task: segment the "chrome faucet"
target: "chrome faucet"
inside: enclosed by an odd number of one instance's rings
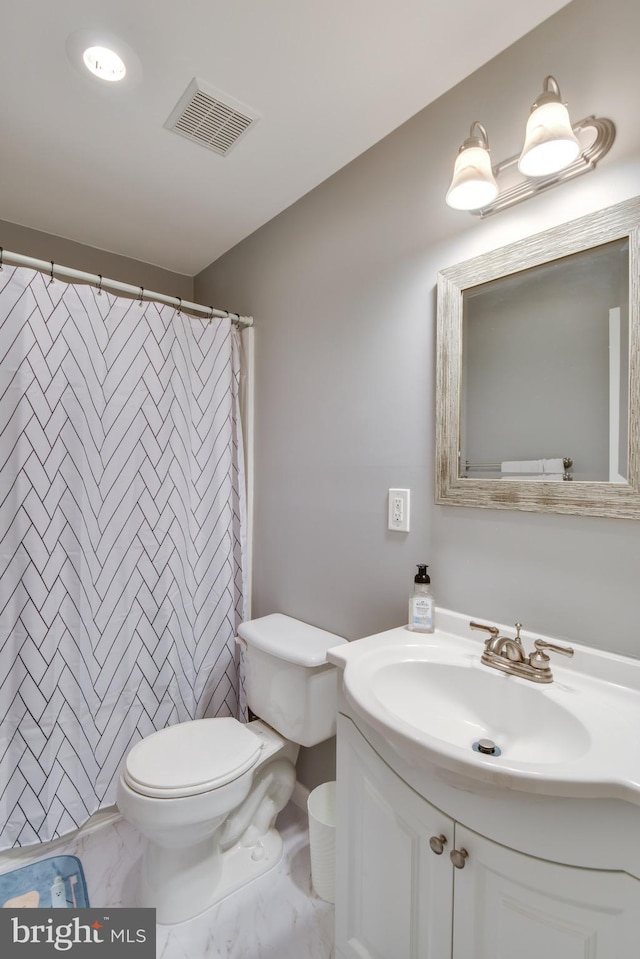
[[[485,648],[481,658],[482,663],[505,672],[539,683],[549,683],[553,681],[553,676],[549,665],[550,659],[545,650],[570,657],[575,653],[571,647],[553,644],[539,639],[534,641],[535,651],[528,655],[526,653],[520,635],[522,624],[515,623],[516,636],[512,638],[499,635],[499,629],[494,626],[489,626],[471,621],[469,625],[473,629],[484,630],[490,634],[485,643]]]

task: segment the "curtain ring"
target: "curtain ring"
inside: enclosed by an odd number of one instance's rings
[[[210,326],[213,320],[214,313],[214,309],[213,307],[209,307],[209,308],[211,311],[208,321],[208,326]]]
[[[54,260],[50,261],[51,265],[50,276],[50,280],[48,285],[50,285],[54,283]]]
[[[143,305],[143,301],[144,289],[141,285],[140,289],[139,298],[139,302],[141,306]]]
[[[4,252],[3,247],[0,247],[0,271],[4,270],[3,269],[3,254]]]
[[[103,277],[100,273],[99,276],[99,281],[97,295],[102,295],[102,287]]]
[[[177,315],[180,316],[181,314],[182,297],[177,297],[178,301],[179,301],[177,309]]]

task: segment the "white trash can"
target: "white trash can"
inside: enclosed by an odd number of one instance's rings
[[[317,895],[322,899],[331,903],[335,903],[335,836],[336,830],[335,791],[336,783],[332,781],[320,785],[313,789],[308,798],[307,804],[309,823],[311,870],[312,885]]]

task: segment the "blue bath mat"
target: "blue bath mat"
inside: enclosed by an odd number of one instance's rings
[[[89,906],[86,884],[80,860],[74,856],[58,856],[41,860],[4,874],[0,875],[0,907],[67,908],[81,908]]]

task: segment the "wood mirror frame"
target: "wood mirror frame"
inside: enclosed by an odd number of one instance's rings
[[[464,262],[439,273],[437,292],[436,454],[435,503],[446,505],[577,514],[632,519],[640,519],[640,196]],[[629,352],[627,481],[622,483],[582,481],[566,482],[542,482],[501,479],[479,479],[460,476],[460,421],[463,349],[463,293],[481,284],[625,238],[629,241]]]

